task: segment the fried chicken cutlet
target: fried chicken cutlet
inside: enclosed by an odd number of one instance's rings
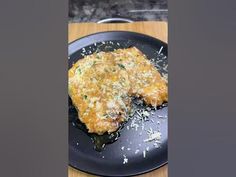
[[[100,135],[106,132],[110,133],[115,131],[118,129],[121,122],[125,121],[131,108],[131,96],[142,97],[146,103],[153,106],[159,106],[164,102],[168,101],[167,84],[155,67],[151,63],[141,51],[134,47],[131,48],[121,49],[111,52],[101,52],[86,56],[82,59],[76,62],[69,71],[69,95],[71,98],[73,104],[77,110],[79,119],[85,124],[90,133],[96,133]]]

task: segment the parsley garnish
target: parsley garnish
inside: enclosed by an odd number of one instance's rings
[[[118,66],[123,69],[126,69],[124,65],[119,63],[118,62]]]
[[[82,72],[80,68],[78,66],[77,71],[78,72],[80,73],[78,74],[82,74]]]
[[[95,62],[94,60],[92,66],[94,66],[96,64],[96,60]]]
[[[104,113],[106,114],[103,114],[103,117],[108,118],[108,114]]]

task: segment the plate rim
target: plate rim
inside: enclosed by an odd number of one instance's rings
[[[163,167],[168,164],[168,159],[167,161],[161,164],[156,167],[152,168],[151,169],[136,173],[129,174],[125,175],[112,175],[112,176],[101,174],[91,172],[84,170],[82,170],[73,166],[70,164],[69,165],[70,167],[76,170],[87,173],[92,175],[96,175],[97,177],[97,175],[105,177],[131,177],[144,174],[155,171],[156,170],[162,167]]]

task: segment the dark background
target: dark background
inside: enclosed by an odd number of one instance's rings
[[[167,0],[95,0],[69,0],[69,22],[96,22],[102,19],[116,17],[121,17],[130,19],[134,21],[145,21],[149,20],[167,21],[168,15],[168,11]]]

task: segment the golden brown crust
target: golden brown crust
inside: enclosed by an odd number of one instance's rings
[[[101,52],[87,56],[82,59],[77,61],[69,71],[69,94],[75,107],[76,107],[79,113],[79,117],[82,122],[85,123],[90,133],[102,134],[106,132],[113,132],[117,130],[121,122],[123,122],[127,116],[127,114],[130,110],[130,104],[131,96],[142,96],[146,103],[155,106],[161,105],[164,101],[168,101],[167,88],[167,84],[156,69],[139,50],[134,47],[126,49],[120,49],[113,52]]]

